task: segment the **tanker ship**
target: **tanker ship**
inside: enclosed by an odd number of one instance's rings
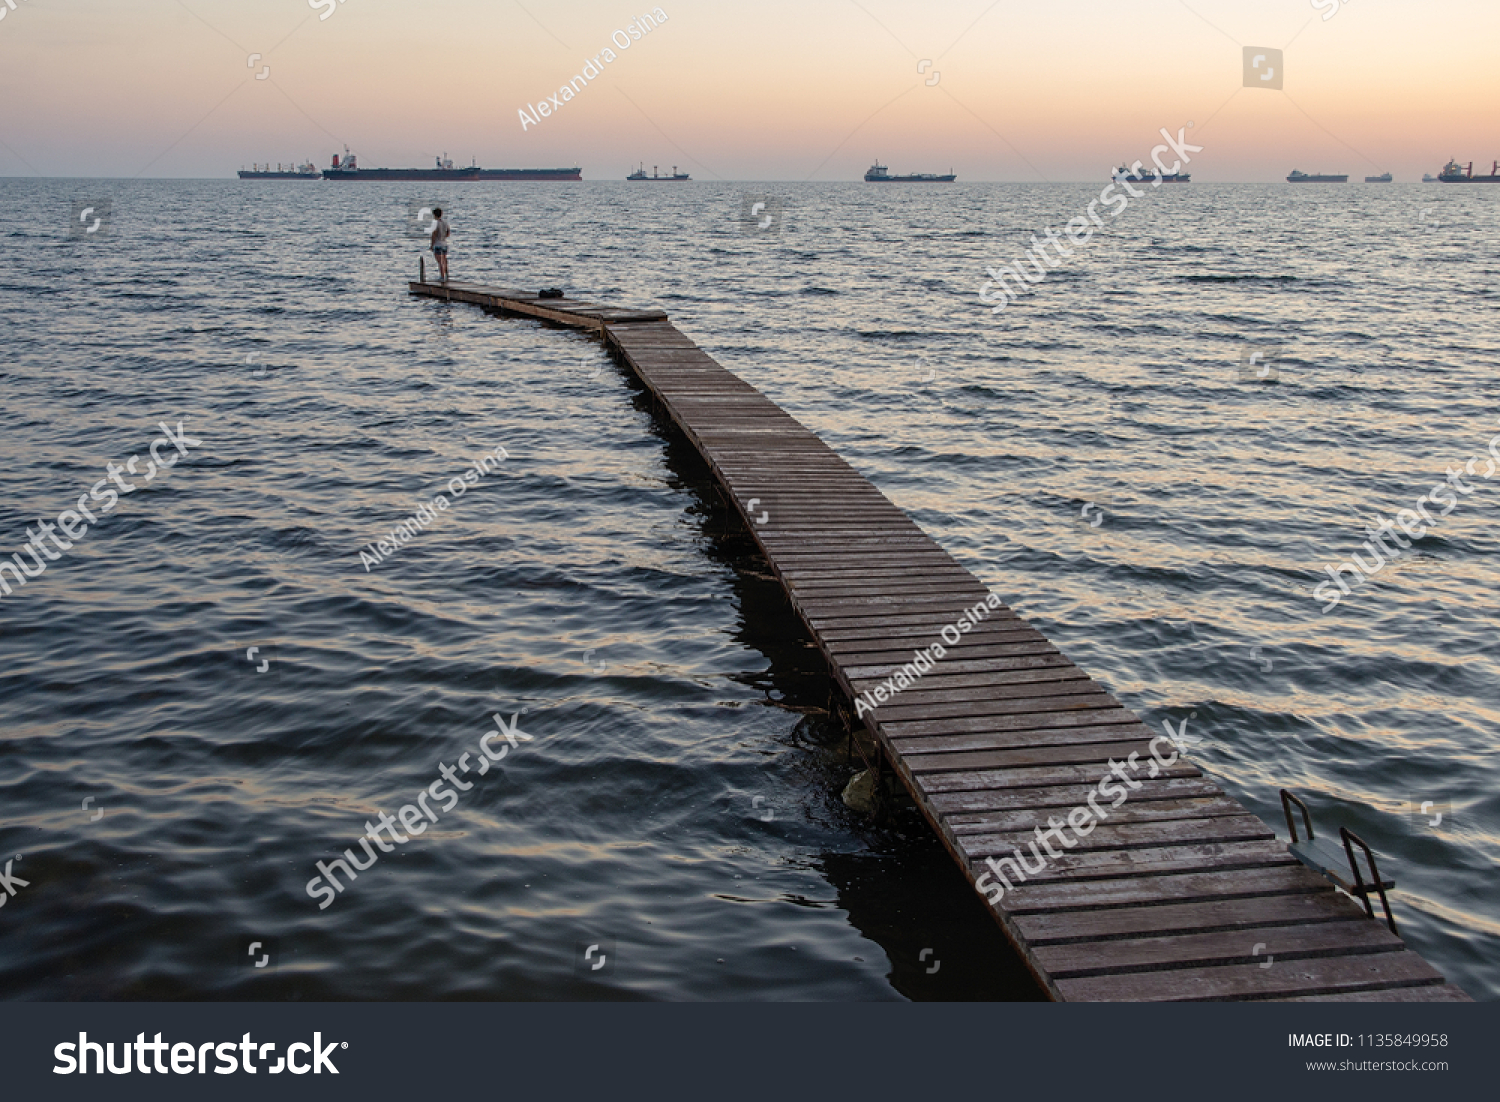
[[[251,170],[242,169],[237,172],[240,179],[285,179],[316,180],[322,178],[314,163],[308,162],[294,168],[290,165],[285,168],[279,163],[273,172],[268,164],[264,166],[252,165]]]
[[[877,160],[866,173],[863,179],[867,182],[887,182],[910,183],[941,182],[952,182],[956,180],[956,175],[951,172],[944,175],[929,173],[920,173],[905,175],[891,175],[887,166],[880,165]]]
[[[1294,169],[1286,179],[1290,183],[1348,183],[1348,174],[1307,174]]]
[[[433,168],[360,168],[356,157],[346,148],[343,157],[334,154],[331,168],[322,171],[323,179],[345,181],[434,181],[457,182],[497,181],[551,181],[582,180],[580,167],[545,169],[483,169],[475,164],[465,167],[457,167],[445,156],[436,159]]]
[[[1187,183],[1191,181],[1191,175],[1185,172],[1165,173],[1159,175],[1151,170],[1132,171],[1122,164],[1116,170],[1112,177],[1117,181],[1124,180],[1135,182],[1154,183],[1159,180],[1163,183]]]

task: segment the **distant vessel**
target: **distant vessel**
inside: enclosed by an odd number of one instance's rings
[[[581,181],[581,168],[576,166],[569,168],[535,169],[480,169],[478,178],[482,181]]]
[[[359,168],[357,157],[346,148],[342,158],[336,154],[332,157],[332,167],[323,171],[323,179],[344,181],[357,180],[394,181],[401,180],[447,181],[478,180],[480,169],[476,166],[458,168],[445,158],[435,158],[435,167],[428,169]]]
[[[268,164],[264,166],[253,165],[251,170],[239,170],[238,175],[240,179],[321,179],[320,173],[313,163],[309,162],[296,167],[288,166],[284,169],[279,163],[274,172]]]
[[[1159,180],[1163,183],[1190,182],[1191,175],[1183,172],[1158,174],[1150,170],[1132,171],[1121,165],[1114,171],[1113,178],[1117,181],[1126,180],[1149,183],[1153,183]]]
[[[1393,183],[1393,176],[1389,171],[1383,174],[1376,176],[1367,176],[1363,179],[1365,183]]]
[[[1291,174],[1286,178],[1288,183],[1304,183],[1308,182],[1323,183],[1346,183],[1349,175],[1325,174],[1306,174],[1294,169]]]
[[[1427,183],[1438,182],[1438,179],[1430,174],[1424,174],[1422,178],[1422,182]]]
[[[952,173],[944,175],[928,173],[922,173],[894,176],[890,174],[888,168],[876,162],[866,173],[863,179],[867,182],[889,182],[910,183],[933,182],[952,182],[956,180],[956,175]]]
[[[435,158],[435,167],[426,169],[360,168],[356,157],[346,147],[342,159],[338,154],[333,155],[332,168],[322,171],[322,177],[329,180],[394,181],[438,181],[455,182],[540,180],[553,181],[581,179],[581,169],[577,167],[548,169],[483,169],[475,164],[465,167],[456,167],[447,157]]]
[[[659,174],[658,166],[653,166],[653,172],[649,175],[644,172],[643,162],[636,171],[627,175],[626,179],[632,181],[687,181],[691,179],[690,174],[677,172],[677,166],[672,166],[672,174],[668,175]]]
[[[1460,165],[1454,158],[1445,166],[1438,178],[1442,182],[1448,183],[1457,182],[1475,182],[1500,183],[1500,161],[1495,162],[1492,166],[1491,174],[1484,176],[1473,176],[1473,162],[1466,167]]]

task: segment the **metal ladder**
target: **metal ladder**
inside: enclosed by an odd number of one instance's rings
[[[1395,888],[1395,880],[1381,880],[1373,851],[1366,843],[1346,827],[1340,827],[1342,851],[1328,839],[1315,837],[1309,810],[1303,801],[1287,789],[1282,789],[1280,793],[1291,841],[1288,849],[1302,863],[1327,879],[1340,889],[1362,901],[1370,918],[1375,918],[1371,895],[1378,893],[1390,931],[1399,935],[1386,892]],[[1364,852],[1371,878],[1366,882],[1353,852],[1356,844]],[[1300,840],[1292,809],[1293,802],[1300,808],[1307,838]]]

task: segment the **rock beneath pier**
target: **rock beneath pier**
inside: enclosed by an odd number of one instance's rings
[[[841,795],[842,801],[853,810],[868,814],[874,814],[876,810],[876,776],[874,770],[866,769],[854,775],[845,787]]]

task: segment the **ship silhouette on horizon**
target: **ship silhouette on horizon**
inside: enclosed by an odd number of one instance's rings
[[[951,168],[949,174],[943,175],[928,173],[920,173],[905,175],[891,175],[887,166],[881,165],[877,160],[865,174],[864,178],[866,182],[924,183],[929,182],[952,182],[956,180],[956,175],[952,173]]]

